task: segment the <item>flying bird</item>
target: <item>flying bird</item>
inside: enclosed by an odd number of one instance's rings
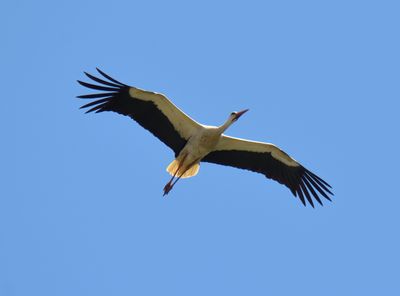
[[[173,104],[167,97],[162,94],[133,87],[122,83],[96,68],[101,78],[92,75],[84,72],[87,77],[93,81],[92,83],[78,81],[82,86],[101,92],[77,96],[81,99],[96,99],[80,107],[89,109],[85,113],[111,111],[130,117],[172,149],[176,158],[168,165],[167,171],[172,177],[163,189],[164,195],[168,194],[179,179],[193,177],[198,173],[201,161],[234,167],[260,173],[288,187],[294,196],[299,198],[304,206],[308,202],[314,208],[314,200],[322,205],[321,196],[330,201],[333,194],[330,190],[331,186],[321,178],[310,171],[275,145],[268,143],[252,141],[228,136],[223,133],[244,114],[248,111],[248,109],[230,113],[225,123],[219,126],[209,126],[198,123]]]

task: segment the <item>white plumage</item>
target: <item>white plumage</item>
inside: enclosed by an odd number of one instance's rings
[[[158,93],[147,91],[121,83],[98,69],[97,70],[106,80],[96,77],[85,72],[87,76],[99,84],[94,84],[78,81],[82,85],[91,89],[99,90],[104,92],[77,96],[82,99],[97,99],[81,107],[82,108],[92,107],[86,112],[94,112],[112,111],[129,116],[171,148],[175,154],[175,158],[166,169],[172,175],[171,180],[164,186],[164,195],[168,194],[175,184],[181,178],[186,178],[197,175],[201,161],[231,166],[260,173],[288,187],[294,195],[299,197],[303,204],[306,205],[306,200],[314,207],[313,198],[322,205],[319,194],[330,201],[329,194],[333,195],[329,184],[305,168],[299,163],[273,144],[251,141],[227,136],[222,134],[247,111],[232,112],[224,124],[218,127],[202,125],[188,116],[163,95]]]

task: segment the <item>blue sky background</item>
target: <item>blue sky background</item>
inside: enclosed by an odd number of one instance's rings
[[[1,114],[2,154],[0,201],[0,295],[396,295],[400,295],[399,184],[399,68],[399,5],[397,1],[218,1],[4,1],[0,4],[2,109]],[[130,119],[111,113],[83,115],[77,95],[87,93],[75,80],[84,78],[82,71],[94,72],[96,66],[125,83],[167,94],[178,106],[202,123],[220,125],[232,110],[251,108],[229,131],[230,135],[275,143],[332,185],[335,193],[334,202],[315,209],[303,207],[286,188],[257,174],[204,163],[197,177],[179,182],[166,200],[161,190],[169,178],[165,169],[174,156],[169,149]]]

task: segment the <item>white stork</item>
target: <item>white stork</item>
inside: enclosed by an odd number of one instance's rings
[[[174,151],[175,158],[166,169],[172,176],[170,180],[164,187],[164,195],[168,194],[175,184],[181,178],[186,178],[194,176],[198,173],[200,162],[207,162],[225,165],[248,170],[259,173],[284,185],[290,189],[294,196],[298,196],[303,204],[306,205],[306,200],[314,207],[313,198],[322,205],[319,194],[330,201],[329,194],[334,195],[330,190],[331,186],[325,181],[308,170],[299,163],[273,144],[253,141],[227,136],[223,134],[226,130],[244,114],[248,109],[238,112],[232,112],[224,124],[218,127],[202,125],[191,118],[178,108],[166,97],[162,94],[144,90],[124,84],[112,78],[101,70],[96,69],[104,78],[99,78],[84,72],[88,78],[99,84],[92,84],[80,81],[77,82],[85,87],[103,92],[78,96],[82,99],[97,99],[80,107],[83,108],[92,107],[85,113],[94,112],[113,111],[130,117],[158,138]]]

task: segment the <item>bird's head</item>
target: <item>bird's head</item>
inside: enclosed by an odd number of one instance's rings
[[[250,109],[246,109],[238,112],[232,112],[229,117],[229,121],[233,122],[232,123],[236,121],[245,113]]]
[[[232,112],[229,116],[227,120],[224,124],[219,127],[222,132],[223,132],[227,129],[235,122],[245,113],[250,109],[246,109],[238,112]]]

